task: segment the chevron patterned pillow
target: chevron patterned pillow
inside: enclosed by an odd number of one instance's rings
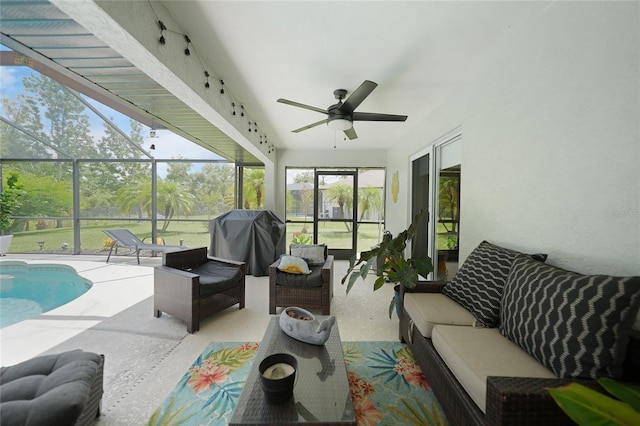
[[[592,275],[583,275],[538,262],[524,256],[518,256],[514,262],[506,283],[502,302],[500,332],[518,345],[561,378],[595,378],[603,376],[621,378],[631,327],[640,306],[640,277],[619,277]]]
[[[504,286],[513,261],[521,252],[505,248],[483,241],[473,251],[467,258],[454,277],[452,281],[444,287],[443,293],[470,311],[479,322],[486,327],[496,327],[499,322],[501,300]],[[543,262],[547,259],[545,254],[531,255],[536,259]]]

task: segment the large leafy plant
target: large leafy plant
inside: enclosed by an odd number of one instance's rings
[[[359,258],[353,256],[350,260],[349,268],[342,280],[342,285],[348,280],[346,291],[347,295],[358,279],[364,280],[376,262],[381,273],[374,283],[374,291],[379,289],[387,282],[403,285],[408,288],[415,288],[420,276],[425,277],[434,270],[431,258],[427,256],[422,256],[415,258],[406,258],[405,253],[407,245],[415,236],[418,229],[418,225],[426,212],[424,208],[414,218],[408,229],[398,234],[395,238],[384,240],[376,247],[368,251],[362,252]],[[396,303],[396,298],[392,298],[389,307],[389,318],[392,314]]]
[[[640,386],[624,384],[609,378],[601,378],[597,380],[600,386],[616,398],[614,398],[577,383],[572,383],[562,387],[548,389],[551,395],[562,410],[575,422],[579,425],[640,425]]]
[[[5,185],[0,193],[0,235],[4,235],[4,233],[9,231],[14,222],[13,216],[15,212],[21,205],[20,199],[26,192],[22,190],[22,186],[18,182],[18,174],[12,171],[7,178]]]

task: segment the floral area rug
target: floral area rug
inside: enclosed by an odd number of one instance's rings
[[[377,425],[447,425],[446,418],[428,383],[407,346],[398,342],[343,342],[344,356],[358,425],[370,426]],[[227,425],[230,419],[259,345],[253,342],[212,342],[197,359],[162,404],[149,419],[147,426],[190,425]]]

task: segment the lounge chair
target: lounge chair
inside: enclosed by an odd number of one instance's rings
[[[169,252],[179,250],[186,248],[185,246],[181,246],[158,244],[149,244],[145,243],[136,236],[130,231],[126,229],[110,229],[102,231],[113,240],[107,259],[107,264],[114,247],[116,248],[116,256],[118,247],[130,248],[135,250],[138,264],[140,264],[139,253],[142,250],[148,250],[162,252]]]

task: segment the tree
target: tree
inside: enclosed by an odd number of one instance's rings
[[[203,165],[202,170],[191,175],[190,180],[190,187],[193,194],[198,194],[196,201],[196,211],[202,210],[208,214],[210,218],[218,215],[233,208],[235,201],[234,187],[235,185],[235,167],[231,164],[210,164],[208,163]]]
[[[162,232],[166,232],[167,229],[173,217],[178,211],[182,211],[186,215],[190,215],[194,206],[195,195],[189,192],[187,187],[178,183],[158,179],[158,209],[164,211],[164,220],[162,228]]]
[[[86,106],[73,96],[69,92],[64,86],[43,75],[33,73],[23,79],[23,84],[27,92],[32,94],[34,98],[41,106],[44,111],[43,116],[46,120],[43,127],[49,141],[60,150],[74,158],[96,158],[98,153],[91,137],[89,118],[85,112]]]
[[[135,183],[137,184],[132,183],[126,186],[121,187],[117,192],[117,201],[123,211],[129,213],[136,212],[140,220],[143,216],[143,213],[147,213],[151,217],[151,180],[146,180]]]
[[[6,185],[2,187],[2,191],[0,193],[0,235],[4,235],[5,231],[9,231],[14,223],[14,219],[11,218],[20,207],[21,205],[21,198],[25,193],[22,189],[22,185],[18,183],[18,174],[12,171],[6,179]]]
[[[377,212],[378,214],[382,209],[382,189],[374,187],[366,186],[358,189],[358,207],[360,214],[359,221],[362,221],[367,213]]]
[[[251,207],[251,201],[255,199],[255,209],[259,209],[262,208],[262,196],[264,189],[264,168],[244,168],[243,193],[243,197],[245,201],[245,206],[248,202],[249,208]]]
[[[312,170],[308,170],[296,175],[294,178],[294,183],[314,183],[314,173]]]
[[[308,187],[305,185],[299,192],[300,199],[302,212],[304,213],[305,221],[309,211],[313,208],[314,202],[314,191],[313,186]]]
[[[165,179],[169,181],[179,182],[186,184],[189,179],[189,171],[193,165],[188,162],[183,162],[175,163],[173,162],[168,164],[168,170]],[[180,159],[185,158],[181,156],[177,156],[176,159]]]
[[[459,208],[459,181],[460,177],[459,176],[442,176],[440,177],[438,209],[439,220],[448,232],[456,233],[459,220],[460,209]],[[451,222],[451,228],[446,224]]]
[[[341,214],[341,218],[347,218],[352,207],[353,201],[353,192],[352,185],[345,183],[336,183],[328,188],[326,191],[327,200],[338,204]],[[351,231],[350,224],[347,222],[344,223],[348,231]]]
[[[135,185],[150,179],[151,172],[149,163],[132,162],[96,161],[88,163],[82,163],[80,192],[81,206],[84,210],[108,210],[118,204],[117,193],[122,186]],[[129,158],[137,158],[141,152],[109,124],[104,122],[104,134],[97,143],[97,147],[100,158],[108,159]],[[138,144],[142,143],[142,125],[130,119],[131,129],[129,138]]]
[[[20,216],[28,216],[35,217],[39,216],[48,217],[71,217],[73,214],[73,201],[71,179],[57,181],[52,179],[48,176],[36,176],[29,174],[23,174],[24,189],[30,195],[24,198],[20,212]],[[22,230],[29,231],[28,223],[25,219]],[[61,227],[60,219],[55,227]]]
[[[52,151],[22,131],[4,122],[0,122],[0,138],[2,142],[0,145],[0,155],[4,158],[45,158],[50,155],[45,151]],[[38,136],[44,136],[40,119],[40,112],[36,101],[32,97],[21,94],[16,96],[16,101],[6,98],[2,98],[2,115],[14,123]]]

